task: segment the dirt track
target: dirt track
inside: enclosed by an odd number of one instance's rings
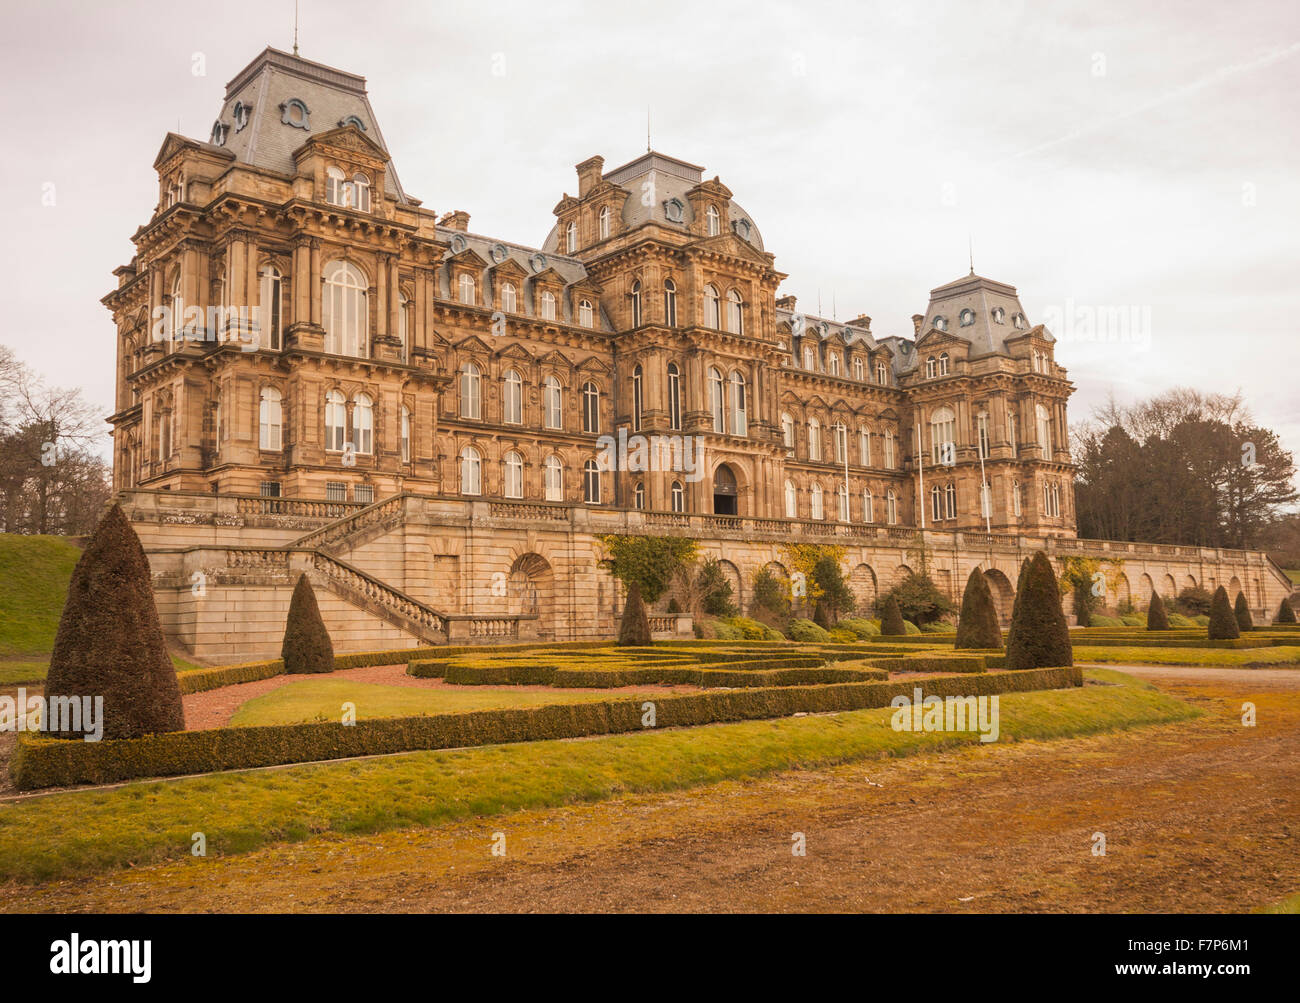
[[[233,857],[157,867],[41,888],[40,908],[57,910],[590,911],[1248,911],[1300,891],[1300,672],[1132,668],[1209,711],[1196,721],[1080,740],[986,746],[938,756],[869,763],[547,811],[523,812],[479,823],[350,838],[330,837]],[[1246,698],[1258,705],[1259,726],[1242,728],[1239,709]],[[489,854],[494,832],[505,833],[507,857]],[[794,832],[806,834],[807,856],[791,855]],[[1091,854],[1096,831],[1106,834],[1107,856]]]

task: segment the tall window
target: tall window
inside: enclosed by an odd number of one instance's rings
[[[542,293],[541,300],[541,315],[544,320],[553,321],[556,319],[556,298],[553,292],[547,290]]]
[[[991,489],[988,481],[983,481],[981,485],[981,518],[990,519],[992,514],[992,508]]]
[[[642,289],[641,282],[638,280],[633,282],[631,289],[632,319],[632,327],[639,327],[642,323]]]
[[[463,272],[459,277],[458,282],[458,298],[460,303],[465,304],[472,305],[476,302],[475,293],[475,281],[472,275]]]
[[[945,376],[949,375],[949,369],[950,361],[948,353],[945,352],[940,354],[939,361],[939,373],[941,376]]]
[[[1012,452],[1013,458],[1018,454],[1018,421],[1016,413],[1013,409],[1009,409],[1007,413],[1007,432],[1008,440],[1012,448]],[[1015,408],[1013,403],[1010,408]]]
[[[669,428],[678,431],[681,427],[681,383],[680,372],[677,365],[670,362],[667,367],[669,401],[668,399],[669,415]]]
[[[713,422],[713,432],[723,435],[726,431],[724,389],[722,373],[715,367],[711,367],[708,374],[709,386],[709,396]]]
[[[819,421],[814,418],[809,420],[808,427],[808,457],[810,461],[821,461],[821,448],[820,425]]]
[[[833,426],[833,441],[834,459],[836,463],[842,464],[846,462],[847,456],[847,427],[841,422]]]
[[[864,488],[863,493],[863,523],[870,523],[874,521],[874,500],[873,495],[869,488]]]
[[[936,484],[931,486],[932,519],[937,522],[943,519],[943,503],[942,490],[940,486]]]
[[[326,394],[325,409],[325,447],[327,451],[341,452],[344,448],[346,437],[346,405],[344,396],[339,390],[331,390]]]
[[[518,300],[516,287],[510,281],[503,284],[501,291],[501,300],[500,304],[503,312],[512,313],[517,312],[517,304]]]
[[[588,459],[584,465],[584,499],[587,504],[601,504],[601,477],[598,465],[594,460]]]
[[[563,501],[563,464],[558,456],[552,455],[546,459],[544,466],[544,495],[546,501],[555,502]]]
[[[562,390],[559,380],[553,375],[548,375],[543,382],[543,393],[544,427],[551,430],[558,430],[562,428]]]
[[[955,460],[955,417],[951,409],[943,407],[933,412],[930,423],[932,462],[937,465],[951,465]]]
[[[511,424],[522,424],[522,379],[519,373],[512,369],[505,373],[503,379],[503,422]]]
[[[594,312],[592,303],[588,300],[584,299],[579,302],[578,320],[581,326],[589,328],[593,326],[594,320]]]
[[[814,520],[820,520],[824,519],[823,497],[823,490],[820,485],[814,484],[811,489],[810,495],[811,499],[811,518]]]
[[[610,208],[607,206],[601,208],[598,216],[599,224],[599,239],[604,240],[610,236]]]
[[[461,495],[481,495],[481,457],[478,451],[472,446],[465,446],[461,452]]]
[[[721,329],[720,302],[718,290],[711,284],[705,286],[704,293],[704,326],[716,329]]]
[[[353,425],[355,449],[358,454],[371,455],[374,450],[374,415],[372,399],[366,393],[359,393],[354,397],[353,406]]]
[[[746,383],[743,375],[738,371],[733,371],[730,377],[731,391],[731,427],[733,435],[742,436],[747,435],[747,416]]]
[[[261,347],[276,350],[281,349],[282,319],[282,276],[273,266],[268,265],[260,271],[260,313],[259,320]]]
[[[734,289],[728,291],[727,298],[727,309],[728,317],[727,328],[731,333],[744,334],[743,313],[741,295]]]
[[[1053,452],[1051,415],[1047,407],[1039,404],[1036,408],[1038,439],[1040,446],[1042,460],[1052,460]]]
[[[401,409],[400,444],[401,463],[407,463],[411,462],[411,413],[409,408],[403,405]]]
[[[511,499],[519,499],[523,497],[523,457],[517,452],[511,449],[503,459],[503,492],[505,497]]]
[[[891,469],[895,468],[895,440],[893,431],[891,430],[885,432],[885,467]]]
[[[413,307],[409,299],[403,294],[399,293],[398,330],[398,335],[400,343],[400,358],[405,363],[409,357],[411,332],[413,327],[412,322]]]
[[[268,387],[261,390],[259,413],[259,448],[263,450],[278,451],[282,449],[282,398],[279,389]]]
[[[346,176],[341,169],[331,166],[326,170],[326,199],[331,205],[341,206],[345,205],[345,197],[344,192]]]
[[[181,340],[184,335],[184,303],[182,277],[178,274],[173,284],[170,307],[171,311],[168,328],[169,339],[174,343]]]
[[[783,444],[787,450],[793,451],[795,447],[795,425],[792,416],[787,413],[782,413],[781,417],[781,421]]]
[[[846,523],[850,521],[849,506],[849,495],[847,486],[842,483],[838,487],[837,491],[838,511],[838,521]]]
[[[366,281],[359,270],[349,263],[336,261],[329,264],[325,270],[322,321],[325,332],[325,352],[329,354],[365,357],[368,353],[368,321]]]
[[[709,205],[706,211],[707,233],[708,236],[717,236],[720,232],[720,214],[715,205]]]
[[[838,352],[834,351],[830,351],[828,355],[828,366],[829,374],[835,376],[839,376],[840,372],[840,358]]]
[[[815,371],[816,354],[812,346],[805,345],[803,351],[803,368],[808,371]]]
[[[466,362],[462,368],[460,384],[460,414],[461,418],[476,419],[481,418],[481,376],[479,368],[473,362]]]
[[[859,428],[859,464],[866,467],[871,466],[870,436],[868,430],[863,428]]]
[[[931,356],[926,359],[925,367],[927,379],[934,379],[937,375],[937,363],[935,357]]]
[[[566,229],[566,249],[569,254],[576,252],[577,248],[577,239],[578,233],[576,223],[570,222]]]
[[[583,432],[593,434],[599,434],[600,428],[599,403],[599,389],[593,382],[587,381],[582,388],[582,410]]]
[[[642,423],[643,399],[643,369],[639,363],[634,369],[632,379],[632,421],[633,431],[640,431]]]
[[[887,502],[887,524],[892,525],[897,525],[897,498],[895,493],[892,489],[887,492],[886,504]]]
[[[880,385],[888,385],[888,376],[886,364],[882,361],[878,361],[876,367],[876,382]]]
[[[785,514],[786,518],[797,518],[797,496],[795,486],[792,481],[787,479],[784,484],[784,494]]]
[[[670,495],[672,512],[685,512],[684,488],[682,484],[678,481],[673,481],[671,487]]]
[[[864,378],[864,370],[863,361],[861,358],[855,357],[853,360],[853,378],[858,381],[862,381]]]
[[[637,481],[634,493],[634,507],[639,510],[645,509],[645,488],[643,482]]]
[[[957,515],[957,501],[955,484],[951,482],[945,486],[945,500],[946,518],[951,519],[955,519]]]
[[[988,423],[988,414],[982,413],[977,416],[978,445],[980,458],[988,459],[990,455],[990,447]]]

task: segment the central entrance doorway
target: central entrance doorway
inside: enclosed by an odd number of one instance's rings
[[[713,510],[715,514],[726,515],[738,515],[738,493],[736,477],[728,465],[724,464],[719,466],[714,476],[713,499]]]

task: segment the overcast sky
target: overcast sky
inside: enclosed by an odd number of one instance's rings
[[[1300,3],[1286,2],[954,2],[840,3],[596,2],[460,3],[301,0],[301,55],[366,76],[371,100],[405,189],[434,210],[466,209],[474,231],[526,244],[542,242],[562,192],[576,192],[575,164],[598,152],[611,168],[644,152],[648,105],[654,147],[718,174],[754,219],[802,309],[846,319],[866,312],[877,335],[908,334],[931,289],[967,273],[969,240],[977,273],[1018,286],[1031,323],[1047,322],[1061,340],[1056,354],[1077,386],[1070,417],[1078,422],[1111,392],[1126,401],[1178,385],[1244,393],[1256,416],[1300,453],[1297,328],[1300,317]],[[0,189],[7,197],[1,258],[8,287],[0,338],[56,384],[81,386],[108,413],[112,406],[114,331],[100,298],[113,287],[112,268],[131,259],[131,234],[147,220],[158,196],[153,160],[168,130],[206,140],[227,84],[266,44],[291,49],[294,0],[62,2],[7,6],[0,46],[8,156],[0,158]],[[1090,341],[1089,324],[1098,318],[1117,341]]]

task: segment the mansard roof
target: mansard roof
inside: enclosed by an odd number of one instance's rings
[[[1015,326],[1014,319],[1017,315],[1025,317],[1015,286],[976,275],[973,271],[969,274],[933,289],[922,323],[922,334],[938,326],[935,319],[942,317],[946,323],[943,333],[971,344],[971,355],[1009,354],[1005,342],[1026,332],[1029,328],[1028,321],[1022,329]],[[995,318],[994,312],[1000,309],[1003,313],[1001,323]],[[962,317],[967,310],[969,322],[963,326]]]

